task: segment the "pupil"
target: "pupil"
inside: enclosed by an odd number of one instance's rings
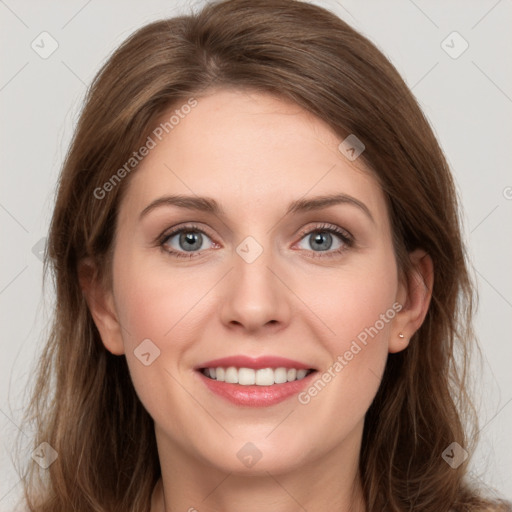
[[[314,241],[315,243],[319,243],[321,247],[318,248],[325,249],[329,249],[331,240],[332,237],[330,233],[326,232],[322,232],[324,233],[319,233],[314,236]]]
[[[189,251],[201,248],[201,235],[196,232],[189,232],[185,234],[181,233],[180,242],[182,242],[184,246],[184,250]]]

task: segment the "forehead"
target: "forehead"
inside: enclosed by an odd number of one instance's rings
[[[167,127],[161,140],[152,135],[155,144],[131,176],[121,209],[127,214],[127,209],[139,212],[152,200],[166,194],[182,194],[213,197],[222,205],[224,210],[234,212],[238,218],[248,215],[261,215],[261,210],[281,206],[281,210],[299,197],[343,193],[359,198],[379,217],[386,211],[384,197],[376,178],[358,162],[350,162],[338,149],[341,140],[325,122],[295,104],[264,93],[233,90],[220,90],[198,99],[195,107],[181,110],[177,104],[160,119],[158,125]]]

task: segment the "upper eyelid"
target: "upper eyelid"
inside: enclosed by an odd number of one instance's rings
[[[178,225],[177,227],[170,228],[164,231],[158,238],[158,240],[162,240],[164,241],[170,237],[174,236],[178,234],[183,231],[198,231],[212,238],[216,238],[210,234],[209,234],[208,230],[201,227],[189,224],[182,226]]]
[[[354,239],[353,235],[345,228],[329,223],[319,222],[316,227],[309,227],[304,228],[299,231],[298,236],[304,236],[312,232],[319,231],[325,231],[332,232],[339,235],[343,234],[347,236],[347,238]],[[342,233],[337,232],[341,231]]]
[[[301,237],[301,239],[305,236],[316,231],[329,231],[339,236],[346,235],[349,239],[353,240],[353,235],[346,229],[331,223],[317,221],[316,226],[305,227],[300,230],[297,235]],[[215,239],[216,237],[211,235],[208,230],[192,223],[190,224],[186,224],[182,226],[178,225],[178,226],[165,231],[158,239],[162,244],[172,237],[184,231],[198,231],[206,235],[215,243],[217,243]],[[343,232],[341,233],[336,233],[337,229]]]

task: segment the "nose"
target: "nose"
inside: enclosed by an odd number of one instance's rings
[[[291,314],[293,295],[287,285],[287,274],[283,266],[278,264],[277,259],[273,254],[269,243],[259,249],[252,241],[252,245],[240,245],[237,251],[233,253],[233,268],[224,282],[220,314],[223,324],[231,329],[238,329],[255,334],[265,334],[283,329],[289,323]],[[262,249],[261,253],[253,260],[254,255],[250,252],[257,250],[257,254]],[[244,254],[244,248],[248,250]]]

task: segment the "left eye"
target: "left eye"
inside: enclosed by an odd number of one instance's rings
[[[308,243],[309,247],[301,247],[308,250],[312,250],[315,252],[321,252],[332,251],[336,252],[342,249],[350,241],[340,233],[333,230],[325,229],[319,230],[317,229],[306,234],[301,240]],[[334,242],[335,247],[332,246]]]

